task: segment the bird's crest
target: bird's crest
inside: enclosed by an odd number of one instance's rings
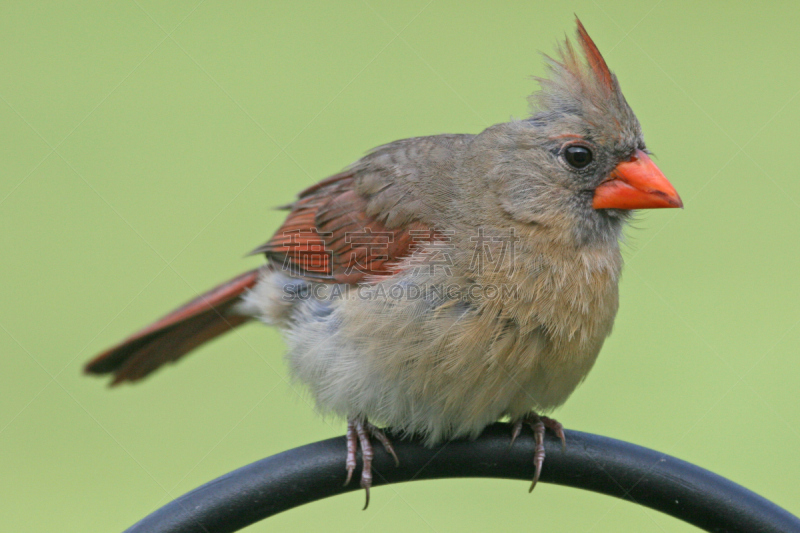
[[[583,49],[586,59],[594,74],[598,84],[610,91],[614,91],[614,79],[604,59],[583,25],[580,20],[576,18],[578,39]]]
[[[536,78],[542,89],[531,96],[530,100],[534,118],[539,117],[544,119],[567,115],[591,116],[598,112],[606,116],[611,115],[620,120],[635,119],[622,94],[616,77],[610,70],[599,50],[580,21],[576,16],[577,29],[576,34],[577,40],[583,53],[579,53],[568,38],[558,48],[558,53],[556,58],[545,55],[549,71],[549,78]]]

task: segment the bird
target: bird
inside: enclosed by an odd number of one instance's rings
[[[576,45],[567,37],[553,56],[544,55],[547,72],[530,98],[531,116],[491,126],[477,134],[447,134],[403,139],[376,148],[344,170],[300,192],[295,201],[283,207],[289,214],[271,239],[251,253],[265,255],[265,265],[238,276],[201,295],[92,359],[84,368],[88,374],[113,374],[112,384],[137,381],[212,339],[253,320],[280,328],[287,346],[286,358],[292,377],[306,385],[319,412],[346,420],[345,485],[352,480],[360,447],[362,462],[360,485],[366,492],[366,508],[372,483],[373,439],[398,460],[384,427],[400,435],[417,435],[428,447],[456,438],[476,438],[486,426],[504,418],[512,422],[511,444],[528,427],[535,437],[533,491],[545,460],[543,440],[548,429],[565,442],[562,424],[544,415],[563,404],[589,373],[611,329],[619,306],[618,285],[623,264],[620,246],[624,228],[636,209],[684,207],[679,195],[648,154],[640,124],[595,43],[576,16]]]

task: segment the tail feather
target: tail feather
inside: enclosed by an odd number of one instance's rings
[[[85,372],[93,374],[114,374],[112,385],[127,381],[136,381],[146,376],[164,364],[178,359],[200,345],[249,321],[251,317],[231,312],[233,307],[241,301],[241,295],[256,284],[259,274],[258,269],[240,275],[196,298],[92,359],[85,365]]]

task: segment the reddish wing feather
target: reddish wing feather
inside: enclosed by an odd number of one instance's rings
[[[115,373],[114,384],[127,380],[134,381],[140,379],[167,362],[175,360],[201,344],[248,321],[249,317],[228,313],[237,302],[242,293],[256,284],[260,271],[254,270],[240,275],[196,298],[92,359],[84,366],[87,373],[101,374]]]
[[[416,222],[400,228],[388,228],[381,222],[366,214],[367,199],[354,191],[354,173],[345,172],[330,177],[303,191],[293,205],[286,220],[269,242],[256,249],[252,253],[264,253],[274,262],[276,267],[285,269],[290,275],[321,282],[355,284],[376,277],[391,275],[401,260],[412,253],[418,230],[424,238],[427,226]]]

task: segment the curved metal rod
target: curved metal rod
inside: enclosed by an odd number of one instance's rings
[[[758,495],[718,475],[665,454],[614,439],[575,431],[566,431],[567,447],[562,453],[559,440],[548,437],[545,442],[547,455],[540,481],[585,489],[620,498],[661,511],[708,531],[780,533],[800,532],[800,519]],[[312,501],[359,489],[357,478],[345,488],[345,439],[339,437],[299,447],[255,462],[203,485],[164,506],[128,529],[127,533],[226,533],[236,531],[267,517]],[[523,435],[510,447],[511,426],[499,423],[491,426],[475,441],[453,441],[432,449],[426,448],[413,440],[394,439],[394,446],[401,463],[397,468],[390,456],[376,445],[373,467],[374,486],[416,480],[465,477],[485,477],[530,480],[533,474],[532,460],[534,445],[532,437]]]

